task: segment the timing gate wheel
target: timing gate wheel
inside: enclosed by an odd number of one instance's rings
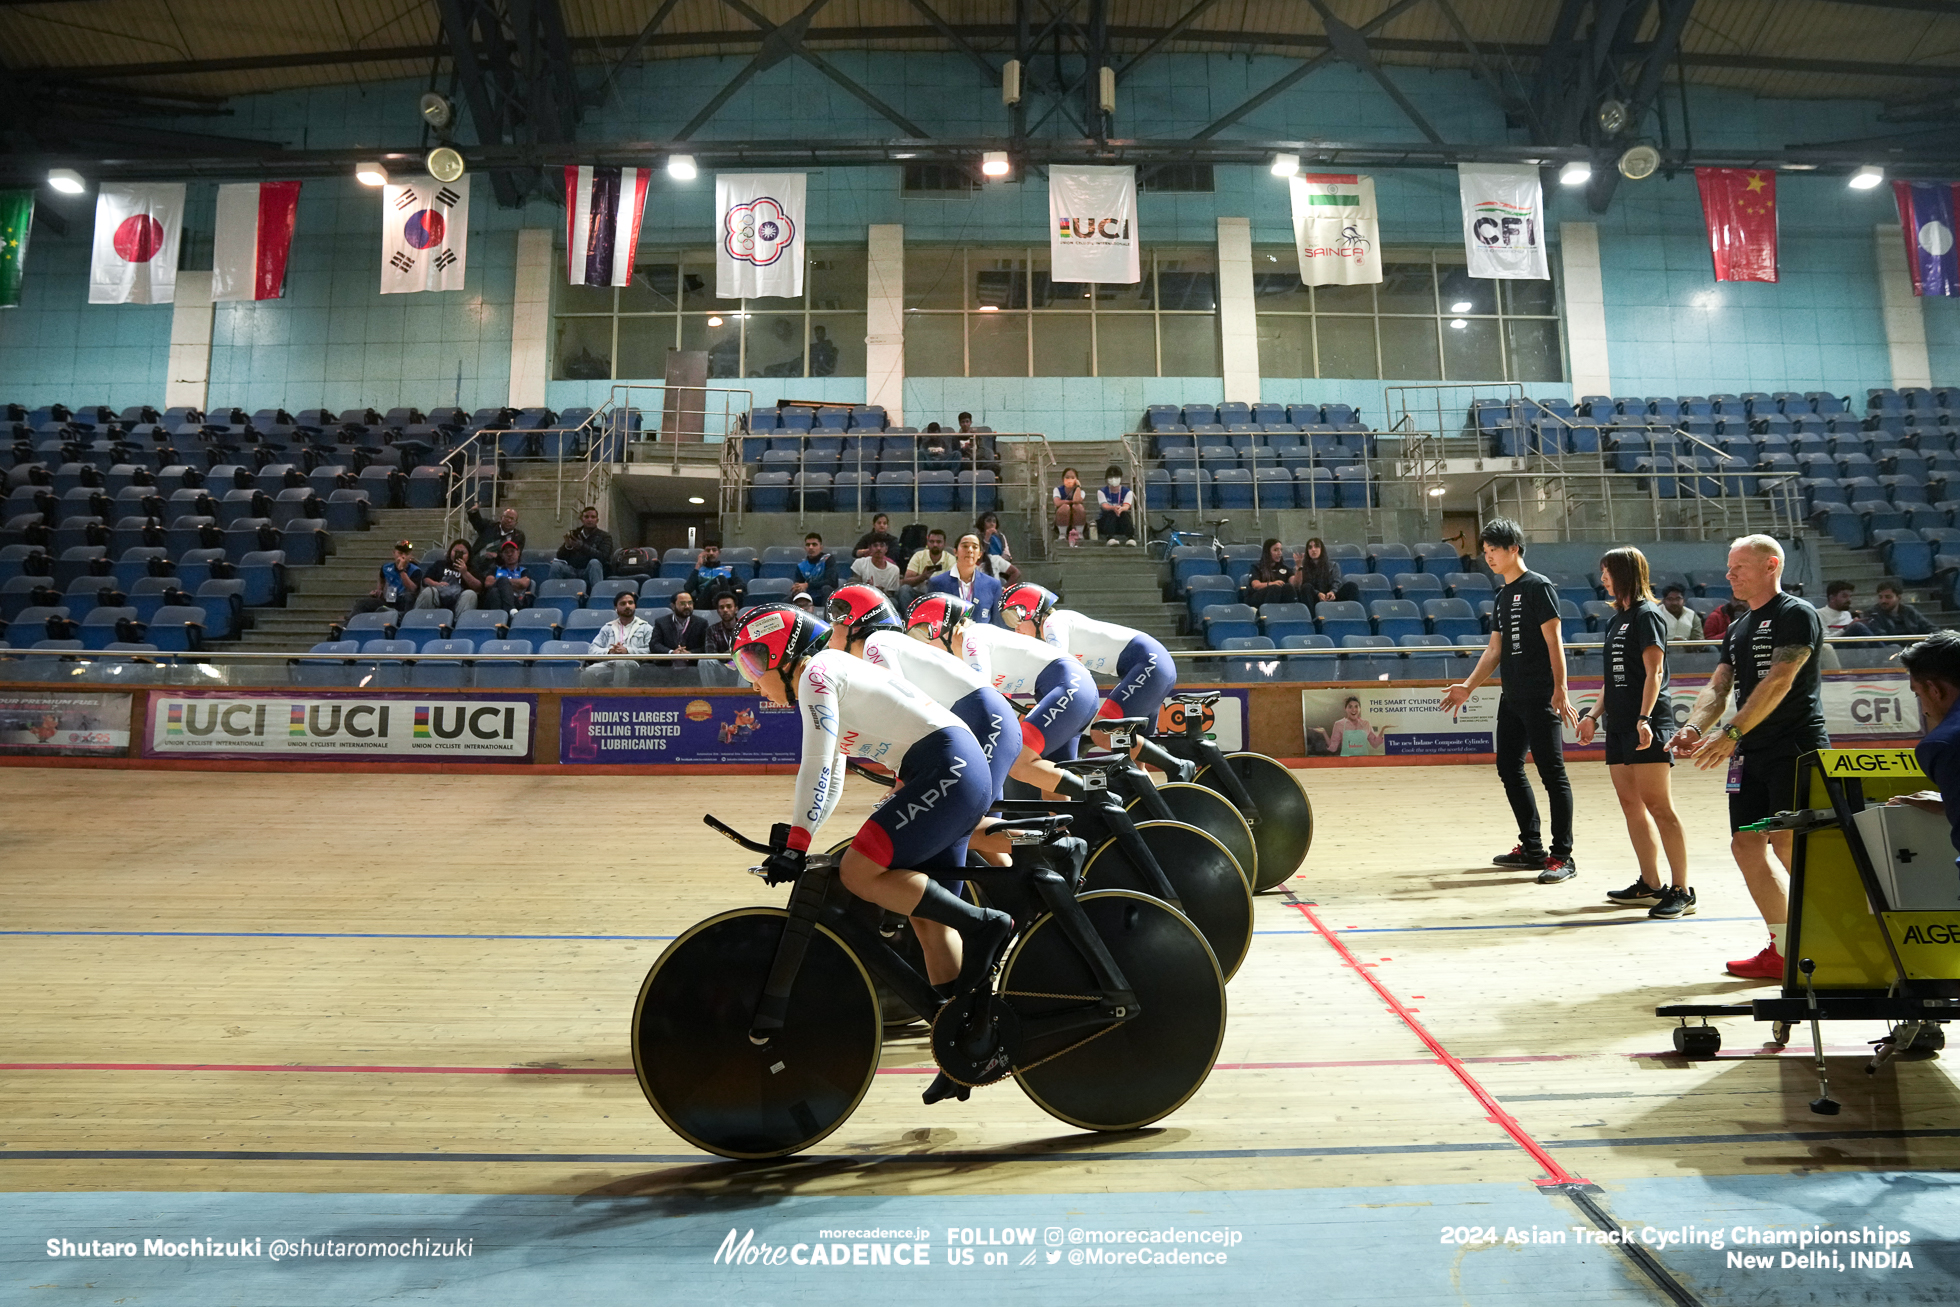
[[[1254,892],[1266,892],[1280,886],[1300,868],[1312,843],[1313,817],[1311,802],[1297,774],[1266,755],[1241,752],[1225,755],[1259,811],[1260,821],[1251,829],[1257,849],[1257,875]],[[1206,766],[1195,777],[1198,784],[1216,788],[1207,778],[1212,769]]]
[[[1194,826],[1158,820],[1138,823],[1136,828],[1178,896],[1184,914],[1205,938],[1227,981],[1236,973],[1250,946],[1253,916],[1251,891],[1236,861],[1217,839]],[[1125,890],[1150,895],[1153,887],[1113,837],[1091,853],[1084,868],[1087,890]]]
[[[1140,1128],[1173,1112],[1193,1095],[1209,1075],[1222,1042],[1227,1012],[1223,977],[1212,952],[1190,921],[1155,897],[1107,889],[1082,895],[1078,902],[1137,996],[1142,1015],[1108,1027],[1050,1035],[1027,1034],[1031,1021],[1096,1003],[1099,992],[1092,970],[1052,916],[1044,916],[1022,935],[1004,963],[1000,994],[1019,1017],[1024,1037],[1016,1058],[1015,1077],[1035,1104],[1062,1121],[1090,1130],[1113,1131]]]
[[[736,1159],[772,1158],[794,1153],[818,1143],[850,1116],[868,1089],[878,1066],[882,1037],[879,1001],[860,960],[826,927],[816,926],[792,992],[783,1027],[765,1048],[753,1045],[747,1035],[788,915],[782,909],[753,907],[723,913],[697,924],[673,942],[656,960],[642,987],[633,1018],[632,1047],[636,1076],[652,1108],[684,1140],[708,1151]]]
[[[1257,849],[1250,828],[1241,814],[1221,793],[1196,783],[1170,782],[1157,787],[1157,791],[1171,811],[1173,819],[1204,831],[1220,842],[1233,856],[1249,885],[1256,884]],[[1145,800],[1135,799],[1126,807],[1134,819],[1144,819],[1147,815],[1141,806]]]

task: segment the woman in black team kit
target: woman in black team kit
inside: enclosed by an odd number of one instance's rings
[[[1491,860],[1495,866],[1537,871],[1541,885],[1566,881],[1577,873],[1572,856],[1572,792],[1563,762],[1561,725],[1577,725],[1567,694],[1567,676],[1555,586],[1546,576],[1524,569],[1525,541],[1519,524],[1499,517],[1485,524],[1479,536],[1487,566],[1506,583],[1496,594],[1490,642],[1470,676],[1445,692],[1441,708],[1454,713],[1501,664],[1502,684],[1495,733],[1496,765],[1519,828],[1519,845]],[[1527,749],[1533,756],[1551,808],[1552,839],[1549,851],[1542,845],[1538,809],[1523,767]]]
[[[1607,899],[1624,906],[1647,906],[1650,917],[1669,920],[1696,913],[1695,892],[1688,886],[1685,832],[1671,802],[1669,741],[1675,729],[1668,687],[1665,613],[1653,602],[1646,559],[1639,550],[1629,547],[1611,550],[1601,559],[1601,577],[1617,611],[1604,630],[1604,684],[1598,705],[1579,717],[1579,742],[1590,745],[1597,729],[1604,730],[1606,762],[1639,864],[1640,878],[1623,890],[1608,891]],[[1658,867],[1660,851],[1665,850],[1672,882],[1665,890],[1660,883]]]

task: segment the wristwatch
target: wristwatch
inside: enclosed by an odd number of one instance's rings
[[[1731,723],[1723,728],[1722,734],[1733,742],[1739,743],[1742,733]]]

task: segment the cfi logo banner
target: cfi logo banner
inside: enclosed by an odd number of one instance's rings
[[[795,297],[803,294],[804,281],[807,177],[801,173],[721,174],[716,176],[717,246],[716,295],[721,298]]]
[[[471,178],[466,176],[448,184],[425,177],[416,182],[384,186],[382,204],[383,250],[380,294],[464,290]]]
[[[1140,241],[1136,213],[1136,176],[1134,167],[1056,165],[1049,168],[1049,186],[1052,283],[1134,284],[1140,282]]]
[[[1290,178],[1292,217],[1301,281],[1308,285],[1345,285],[1379,283],[1383,280],[1378,219],[1372,178],[1349,174],[1303,174]]]
[[[1537,169],[1501,165],[1459,164],[1459,182],[1469,276],[1502,279],[1550,279],[1546,253],[1542,191]]]

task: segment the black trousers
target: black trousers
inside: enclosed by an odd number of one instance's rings
[[[1552,837],[1549,854],[1563,857],[1572,851],[1573,796],[1562,755],[1562,725],[1547,696],[1542,700],[1504,693],[1500,699],[1495,734],[1496,767],[1518,824],[1519,843],[1527,854],[1544,851],[1538,809],[1524,768],[1527,749],[1533,756],[1540,779],[1546,789],[1551,813]]]

